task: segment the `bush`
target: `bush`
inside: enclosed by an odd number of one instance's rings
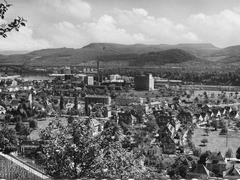
[[[75,117],[70,116],[68,119],[68,124],[71,124],[73,122],[74,118]]]
[[[240,159],[240,147],[239,147],[236,152],[236,158],[239,159]]]
[[[203,143],[204,147],[208,141],[208,139],[204,138],[206,139],[202,139],[201,142]]]
[[[4,148],[3,153],[6,154],[11,154],[9,153],[14,152],[18,150],[16,146],[8,146]]]
[[[193,155],[199,157],[201,156],[201,148],[194,148],[193,151]]]
[[[17,133],[18,131],[18,133],[22,131],[23,127],[23,126],[22,122],[18,121],[16,124],[15,129]]]
[[[37,121],[35,120],[30,120],[29,123],[29,127],[33,129],[37,129]]]
[[[230,148],[226,151],[225,156],[227,158],[232,158],[233,154],[233,152],[231,148]]]

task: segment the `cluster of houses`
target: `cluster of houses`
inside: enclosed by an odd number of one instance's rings
[[[6,114],[14,109],[18,109],[18,106],[22,104],[21,98],[25,96],[26,102],[30,107],[42,112],[44,111],[49,114],[60,115],[67,118],[71,116],[78,118],[82,118],[86,120],[90,120],[91,126],[93,130],[93,135],[96,135],[104,130],[104,124],[109,121],[114,121],[120,125],[124,124],[129,127],[142,128],[146,127],[150,116],[153,116],[158,127],[151,132],[154,136],[148,144],[148,147],[143,147],[146,149],[152,147],[157,147],[155,153],[160,154],[172,154],[181,153],[180,147],[184,146],[187,130],[192,124],[196,124],[200,126],[204,126],[210,122],[216,121],[219,125],[219,121],[224,118],[235,120],[239,118],[240,103],[228,104],[211,104],[191,102],[183,98],[177,97],[161,98],[157,98],[153,101],[138,97],[129,97],[119,96],[113,100],[109,95],[86,95],[84,98],[79,96],[73,97],[64,97],[63,107],[61,107],[60,96],[64,95],[61,90],[56,97],[52,91],[52,94],[40,95],[40,93],[49,91],[43,91],[42,89],[52,85],[46,82],[39,82],[17,85],[19,82],[12,81],[9,85],[2,88],[15,88],[1,94],[5,98],[0,100],[0,114]],[[201,176],[205,176],[209,177],[213,172],[216,176],[227,177],[240,177],[238,169],[233,165],[229,166],[227,160],[223,157],[221,153],[212,153],[206,160],[205,164],[198,164],[189,171],[188,177],[193,178]],[[42,144],[37,141],[26,140],[21,142],[20,153],[26,155],[37,149]],[[73,109],[78,110],[78,114],[72,114]],[[131,136],[131,132],[125,132],[125,136]],[[75,90],[71,92],[72,96],[76,91]],[[26,92],[19,93],[19,90]],[[33,93],[37,96],[32,97]],[[65,91],[69,92],[67,87]],[[131,143],[134,144],[134,138]],[[150,84],[150,81],[145,82]],[[64,112],[71,112],[69,113],[62,113]],[[75,103],[78,105],[75,107]]]
[[[221,153],[222,152],[212,152],[206,159],[206,161],[201,164],[198,164],[194,167],[188,172],[188,178],[196,178],[203,177],[207,179],[208,178],[212,176],[222,177],[225,179],[239,179],[240,177],[240,173],[238,169],[236,168],[235,164],[228,163],[227,158],[224,157]]]

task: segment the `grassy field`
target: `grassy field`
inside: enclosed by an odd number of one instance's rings
[[[40,133],[42,129],[44,129],[48,126],[49,122],[50,122],[54,119],[56,118],[54,117],[48,117],[47,119],[42,121],[43,120],[39,121],[38,122],[38,127],[35,131],[34,129],[29,136],[30,139],[34,140],[39,139],[39,133]],[[68,122],[67,124],[67,118],[63,117],[62,116],[61,120],[64,126],[67,126]]]
[[[162,97],[162,93],[159,90],[155,89],[157,90],[149,91],[138,91],[132,90],[128,92],[122,92],[121,95],[128,95],[132,94],[136,97],[140,97],[144,98],[148,97],[152,100],[156,100],[156,96],[159,96],[159,99],[171,99],[174,97]],[[189,100],[193,100],[195,98],[199,95],[203,95],[204,91],[205,92],[208,94],[209,98],[210,99],[214,100],[218,99],[218,94],[221,94],[221,91],[200,90],[195,90],[193,95],[191,96]],[[234,96],[235,94],[235,92],[233,91],[228,91],[230,92],[226,92],[226,96],[229,97],[231,92],[232,93],[233,93]],[[211,94],[214,93],[214,98],[211,97]],[[240,98],[240,95],[239,96]]]
[[[207,137],[205,134],[204,129],[202,129],[198,128],[200,129],[195,129],[192,138],[192,140],[196,146],[196,147],[201,148],[201,151],[204,152],[208,150],[212,152],[219,152],[219,151],[224,155],[229,148],[232,148],[233,152],[233,156],[235,157],[236,150],[240,147],[240,132],[230,132],[228,138],[226,138],[226,135],[219,135],[220,131],[221,130],[215,131],[209,131],[209,133]],[[206,146],[202,146],[201,140],[205,138],[208,139],[208,143],[206,143]]]

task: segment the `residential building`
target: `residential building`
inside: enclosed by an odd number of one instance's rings
[[[20,153],[25,156],[30,153],[31,153],[37,149],[37,147],[38,149],[40,145],[38,141],[22,141],[20,147]]]
[[[210,177],[210,171],[202,164],[198,164],[190,170],[187,174],[187,178],[191,179],[194,178],[207,177],[205,178]]]
[[[98,95],[88,95],[86,96],[85,97],[85,110],[88,115],[87,111],[88,113],[89,111],[89,107],[93,102],[93,104],[100,103],[104,105],[109,106],[111,103],[111,98],[110,96]]]
[[[207,169],[213,172],[216,176],[221,176],[222,178],[224,171],[226,171],[227,161],[220,152],[219,153],[213,152],[208,158],[206,161],[206,165]]]
[[[232,166],[225,171],[224,170],[223,175],[224,179],[240,179],[240,174],[239,170],[234,166],[236,165],[234,165]]]
[[[163,152],[167,154],[174,154],[176,151],[176,145],[172,137],[168,135],[164,138],[163,138],[162,142],[163,148]]]

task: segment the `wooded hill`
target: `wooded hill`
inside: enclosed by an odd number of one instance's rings
[[[240,54],[239,52],[240,46],[234,46],[222,49],[218,48],[211,44],[206,43],[200,44],[186,44],[168,45],[164,44],[154,45],[137,44],[131,45],[127,45],[108,43],[92,43],[80,49],[67,48],[45,49],[39,50],[24,54],[0,55],[0,64],[23,64],[31,66],[60,66],[67,65],[71,66],[78,65],[96,65],[96,61],[100,61],[107,66],[148,66],[152,67],[157,66],[161,66],[167,64],[176,64],[197,62],[206,63],[205,59],[212,62],[219,62],[225,64],[238,64],[240,59]]]

